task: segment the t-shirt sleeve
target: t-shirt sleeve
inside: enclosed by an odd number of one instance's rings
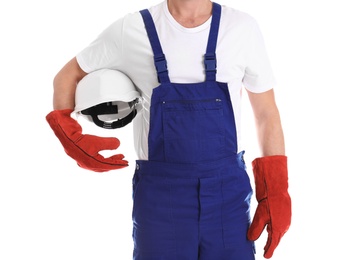
[[[119,19],[113,23],[100,33],[97,38],[93,41],[86,47],[75,56],[81,69],[88,73],[97,70],[107,68],[113,68],[117,67],[120,61],[121,51],[121,34],[122,32],[121,27],[124,19]]]
[[[254,93],[259,93],[267,91],[271,89],[276,85],[276,81],[271,65],[267,52],[264,40],[261,31],[257,22],[253,18],[252,23],[252,28],[249,34],[248,48],[247,52],[247,59],[243,81],[245,88]]]

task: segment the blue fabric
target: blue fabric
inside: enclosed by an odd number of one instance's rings
[[[147,29],[147,33],[154,53],[154,61],[158,77],[159,82],[165,83],[170,81],[168,76],[167,63],[164,55],[162,49],[161,45],[158,39],[158,37],[154,23],[152,18],[151,15],[147,9],[146,9],[139,11],[142,15],[143,20]]]
[[[138,160],[133,180],[133,216],[134,260],[184,259],[195,260],[254,260],[253,243],[246,239],[246,233],[250,222],[249,209],[252,191],[243,159],[243,152],[237,154],[237,140],[234,116],[227,83],[215,82],[216,66],[215,52],[221,8],[219,4],[213,3],[213,13],[205,60],[206,82],[187,84],[170,83],[165,56],[162,51],[152,18],[147,9],[141,11],[154,54],[154,59],[160,85],[153,90],[151,101],[149,141],[149,161]]]
[[[216,260],[253,260],[253,244],[245,238],[250,219],[248,212],[252,191],[246,171],[242,153],[211,163],[202,163],[193,165],[146,161],[137,161],[137,167],[133,180],[133,196],[134,200],[133,211],[134,228],[133,234],[135,243],[134,254],[134,259],[142,260],[155,259],[169,259]]]

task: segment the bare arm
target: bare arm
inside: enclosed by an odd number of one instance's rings
[[[74,109],[75,103],[75,91],[77,84],[87,73],[82,70],[77,62],[76,58],[72,58],[57,74],[54,79],[53,84],[54,88],[53,101],[53,107],[55,110],[70,109]]]
[[[259,144],[262,155],[260,156],[281,155],[285,155],[285,147],[283,131],[281,123],[280,116],[275,100],[274,93],[273,89],[262,93],[253,93],[248,91],[249,98],[253,111],[255,119],[258,137]]]

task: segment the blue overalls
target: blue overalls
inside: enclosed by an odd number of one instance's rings
[[[133,179],[133,232],[134,246],[133,259],[141,260],[254,260],[254,244],[246,239],[246,234],[250,221],[249,209],[252,190],[243,158],[243,152],[237,154],[237,140],[234,116],[227,83],[216,82],[216,60],[215,53],[221,10],[220,4],[213,3],[213,13],[205,61],[206,82],[183,84],[170,82],[165,59],[151,15],[147,9],[140,11],[142,15],[154,54],[154,60],[160,85],[154,89],[151,98],[149,144],[149,161],[137,160],[135,173]]]

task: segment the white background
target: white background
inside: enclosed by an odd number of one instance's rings
[[[119,1],[114,0],[20,1],[2,1],[0,5],[0,67],[1,148],[0,191],[0,260],[26,259],[45,260],[86,260],[131,259],[132,246],[131,227],[131,179],[134,169],[134,152],[131,127],[127,127],[122,131],[108,132],[120,139],[122,144],[117,152],[124,153],[131,166],[126,169],[99,174],[81,169],[66,154],[44,118],[52,109],[52,81],[54,76],[64,64],[95,38],[109,24],[126,13],[133,12],[157,4],[160,0],[141,1],[137,0]],[[284,127],[289,164],[290,192],[293,203],[293,216],[291,228],[283,238],[272,259],[313,259],[332,260],[337,257],[338,227],[336,214],[337,210],[338,140],[338,57],[339,36],[337,38],[339,21],[335,0],[287,0],[283,1],[267,0],[220,0],[216,1],[247,12],[257,19],[262,30],[277,79],[276,95]],[[250,163],[258,154],[252,115],[244,95],[244,125],[248,171],[252,179]],[[257,259],[261,260],[266,237],[265,232],[257,243]],[[256,203],[253,197],[253,212]]]

